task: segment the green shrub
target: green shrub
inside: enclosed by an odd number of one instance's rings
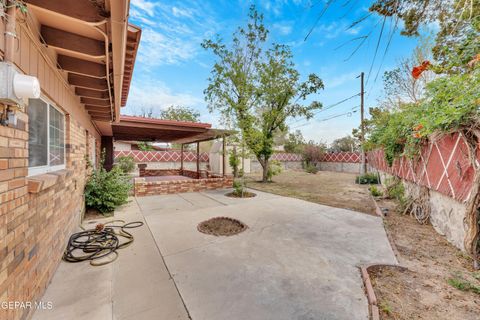
[[[405,189],[401,179],[394,177],[396,178],[387,179],[386,182],[386,194],[388,198],[395,199],[400,202],[399,203],[401,208],[406,204],[407,200],[406,196],[405,195]]]
[[[271,160],[269,163],[267,174],[267,177],[268,181],[272,181],[273,176],[280,174],[282,171],[281,163],[277,160]]]
[[[123,173],[127,174],[133,171],[135,167],[135,162],[132,156],[122,156],[118,158],[117,159],[117,165]]]
[[[103,167],[103,162],[98,170],[94,170],[85,187],[85,199],[87,207],[96,209],[102,213],[108,213],[113,211],[117,207],[127,202],[128,195],[131,188],[131,184],[128,177],[126,177],[120,168],[116,166],[110,171],[108,173]]]
[[[306,163],[305,171],[308,173],[316,174],[319,171],[316,165],[309,163],[307,165]]]
[[[140,151],[153,151],[154,149],[150,142],[141,141],[140,143],[139,141],[137,145]]]
[[[238,181],[234,181],[233,184],[233,190],[234,188],[233,194],[238,195],[239,195],[243,194],[244,190],[244,184],[242,182]]]
[[[355,183],[360,184],[377,184],[379,183],[379,179],[378,174],[372,173],[367,173],[356,177],[355,182]]]
[[[377,186],[371,185],[369,188],[369,190],[372,196],[377,197],[382,196],[383,194],[383,192],[376,187]]]
[[[229,164],[232,169],[233,173],[233,174],[235,178],[239,176],[238,173],[240,163],[240,159],[237,153],[236,147],[234,147],[232,151],[229,155]]]

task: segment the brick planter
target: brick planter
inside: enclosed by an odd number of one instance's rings
[[[233,186],[233,177],[212,176],[209,178],[202,179],[182,180],[160,181],[146,181],[146,179],[141,177],[134,180],[134,186],[135,196],[141,196],[158,195],[201,191],[218,189],[229,188]]]

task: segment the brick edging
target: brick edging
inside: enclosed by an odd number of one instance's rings
[[[408,269],[406,267],[399,265],[388,264],[378,263],[368,264],[359,266],[360,271],[363,283],[365,288],[365,292],[367,297],[369,312],[369,316],[371,320],[380,320],[380,314],[378,306],[378,301],[374,291],[370,276],[368,270],[369,268],[378,266],[393,267],[404,269]]]
[[[379,206],[378,205],[377,201],[376,201],[374,196],[370,193],[370,196],[375,206],[375,214],[383,218],[384,216]]]

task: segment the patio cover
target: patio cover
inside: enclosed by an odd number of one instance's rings
[[[215,129],[211,128],[211,124],[205,123],[188,122],[168,120],[156,119],[132,116],[121,116],[119,123],[112,123],[112,131],[114,140],[126,140],[143,141],[162,142],[183,144],[187,144],[211,140],[231,135],[235,132],[230,130]]]

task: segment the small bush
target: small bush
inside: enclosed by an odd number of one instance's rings
[[[383,192],[376,187],[377,186],[371,185],[369,188],[369,190],[372,196],[377,197],[382,196],[383,194]]]
[[[234,181],[233,184],[233,189],[234,189],[233,193],[236,195],[241,195],[244,191],[244,187],[243,183],[242,183],[238,181]]]
[[[356,177],[355,183],[360,184],[378,184],[379,182],[379,178],[377,174],[373,173],[367,173],[363,175],[361,175]]]
[[[388,198],[394,199],[398,201],[400,206],[400,208],[402,208],[406,205],[407,199],[405,195],[405,190],[404,186],[402,182],[399,178],[392,178],[386,180],[386,194]]]
[[[315,144],[314,142],[310,142],[304,146],[302,150],[302,158],[306,165],[313,164],[315,164],[321,161],[322,161],[324,154],[326,149],[324,144]]]
[[[239,176],[238,174],[240,162],[240,159],[237,153],[236,147],[234,147],[232,151],[229,155],[229,164],[232,169],[234,177],[236,178]]]
[[[272,181],[273,176],[280,174],[282,171],[281,163],[280,162],[276,160],[273,160],[269,162],[269,164],[267,173],[267,177],[268,181]]]
[[[135,162],[132,156],[122,156],[118,158],[117,159],[117,165],[123,173],[127,174],[133,171],[135,167]]]
[[[139,141],[137,145],[140,151],[151,151],[155,150],[151,144],[149,142],[141,141],[140,143]]]
[[[305,171],[308,173],[316,174],[319,171],[316,165],[309,163],[310,164],[306,164]]]
[[[116,166],[110,171],[108,173],[103,167],[103,162],[99,169],[94,171],[90,177],[85,187],[85,196],[86,206],[92,208],[96,209],[102,213],[108,213],[113,211],[117,207],[127,202],[129,192],[131,188],[131,184],[128,177],[126,177],[120,168]]]

